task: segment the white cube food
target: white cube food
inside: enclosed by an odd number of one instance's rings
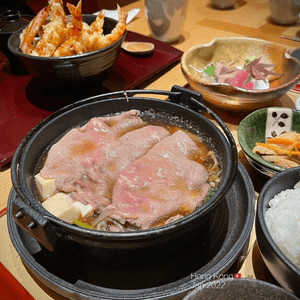
[[[269,81],[267,80],[255,80],[254,83],[254,89],[260,90],[261,89],[268,89],[269,87]]]
[[[37,187],[43,199],[45,199],[55,194],[56,190],[55,181],[55,179],[47,179],[43,178],[40,174],[35,175],[35,176]]]
[[[69,223],[74,223],[74,218],[75,220],[79,218],[81,214],[79,209],[75,206],[70,203],[69,196],[63,193],[58,193],[53,196],[50,197],[45,201],[42,204],[44,208],[57,217]]]
[[[90,204],[86,205],[85,205],[78,201],[74,201],[72,205],[79,209],[81,214],[82,218],[87,218],[91,216],[94,212],[93,208]]]

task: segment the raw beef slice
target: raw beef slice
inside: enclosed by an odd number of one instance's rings
[[[163,138],[170,134],[167,130],[159,126],[145,126],[145,123],[138,117],[139,111],[130,111],[117,116],[102,118],[92,118],[85,126],[71,130],[50,149],[44,166],[40,173],[45,178],[55,178],[55,184],[58,191],[68,193],[74,201],[78,201],[84,204],[90,204],[96,209],[100,209],[111,203],[111,191],[120,173],[134,161],[142,156],[152,147]]]
[[[146,155],[131,164],[126,170],[122,172],[113,189],[113,202],[103,210],[97,222],[101,222],[109,218],[117,221],[123,225],[127,222],[129,224],[140,229],[145,229],[162,225],[180,218],[190,213],[203,203],[210,187],[207,182],[208,178],[208,172],[203,166],[195,161],[190,160],[189,156],[197,150],[197,146],[194,142],[187,134],[182,131],[178,131],[170,136],[165,138],[154,146]]]

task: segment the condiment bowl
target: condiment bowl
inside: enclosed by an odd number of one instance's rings
[[[148,54],[152,52],[155,46],[153,43],[145,42],[123,42],[121,48],[122,46],[122,49],[132,54],[137,55],[141,55]]]
[[[181,68],[184,76],[192,89],[202,93],[203,97],[209,104],[222,110],[248,112],[262,107],[271,106],[273,102],[285,94],[296,85],[300,78],[300,65],[299,61],[290,55],[289,50],[280,44],[260,39],[245,37],[220,37],[212,40],[210,43],[193,46],[183,54],[181,61]],[[272,64],[276,65],[274,72],[283,75],[277,79],[270,82],[270,87],[267,89],[259,89],[249,90],[224,83],[210,82],[206,79],[202,78],[200,70],[214,63],[223,61],[231,66],[242,67],[248,57],[261,58],[262,63]]]
[[[276,175],[265,184],[260,193],[257,204],[256,224],[255,225],[257,241],[261,254],[266,265],[274,277],[281,286],[294,293],[298,298],[300,295],[300,270],[280,249],[272,237],[266,223],[265,217],[267,209],[269,208],[269,201],[274,198],[274,196],[287,189],[293,189],[296,183],[298,183],[300,179],[300,167],[296,167],[284,171]],[[283,224],[278,224],[280,230],[284,230]],[[300,236],[298,236],[299,240],[300,242]]]
[[[28,55],[21,52],[19,48],[20,42],[19,36],[24,28],[21,28],[14,33],[8,40],[8,48],[16,57],[20,59],[30,74],[37,79],[43,84],[49,86],[67,84],[74,84],[94,80],[103,81],[106,77],[107,71],[113,67],[120,51],[122,42],[124,41],[126,34],[126,29],[123,34],[117,41],[106,47],[98,50],[86,53],[68,56],[58,57],[43,57]],[[108,34],[116,25],[118,21],[105,17],[103,29],[103,34]],[[90,24],[95,20],[96,16],[91,14],[82,14],[82,21]]]
[[[284,131],[293,131],[300,132],[300,112],[294,109],[278,107],[270,107],[268,108],[262,108],[255,111],[246,116],[240,123],[238,129],[238,140],[242,150],[252,167],[265,177],[269,178],[285,170],[285,168],[276,165],[263,159],[262,157],[252,152],[252,150],[257,142],[265,143],[267,135],[269,137],[279,134]],[[285,114],[288,118],[283,119],[281,114]]]

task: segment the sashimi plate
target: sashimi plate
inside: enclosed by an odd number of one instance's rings
[[[290,90],[297,85],[300,78],[300,62],[295,58],[291,56],[290,51],[280,44],[260,39],[245,37],[220,37],[214,39],[209,43],[192,47],[184,53],[181,59],[181,68],[184,76],[192,89],[200,92],[205,100],[213,106],[223,110],[230,111],[248,112],[256,109],[273,105],[274,107],[274,102],[284,95]],[[230,67],[243,67],[247,58],[260,58],[260,62],[266,64],[274,65],[273,72],[281,76],[266,76],[270,83],[269,88],[259,89],[247,89],[235,86],[227,83],[211,82],[206,79],[197,71],[205,68],[210,65],[222,62],[226,65],[230,64]]]

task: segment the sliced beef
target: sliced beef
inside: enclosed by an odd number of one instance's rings
[[[93,157],[98,150],[105,145],[128,131],[145,126],[145,124],[139,116],[140,112],[137,110],[132,110],[116,116],[108,117],[92,118],[88,123],[81,127],[75,128],[71,130],[66,134],[55,144],[50,149],[43,167],[40,172],[41,176],[45,178],[55,178],[60,175],[65,175],[72,174],[78,167],[82,160],[88,157]]]
[[[56,185],[59,190],[66,192],[71,191],[70,196],[75,200],[85,203],[90,203],[93,207],[101,209],[111,203],[111,198],[113,187],[122,171],[126,169],[129,165],[139,158],[143,156],[158,142],[170,134],[165,128],[158,126],[146,126],[139,129],[134,130],[125,134],[118,139],[107,144],[96,152],[94,156],[85,157],[81,162],[80,167],[76,169],[74,175],[62,176],[57,177],[56,181]],[[69,189],[70,185],[74,190]]]
[[[133,123],[131,119],[120,121],[117,118],[113,117],[104,121],[99,118],[91,120],[84,128],[76,129],[75,134],[73,129],[55,145],[51,148],[44,167],[41,171],[41,175],[56,179],[55,183],[58,191],[68,193],[75,200],[79,201],[84,204],[91,204],[94,208],[101,209],[111,203],[111,195],[112,189],[120,173],[129,166],[132,162],[146,154],[148,150],[165,137],[169,135],[168,131],[162,127],[158,126],[146,126],[124,133],[128,128],[130,123],[130,129],[145,125],[142,121]],[[80,148],[84,141],[85,144],[93,143],[93,147],[87,147],[87,152],[85,147]],[[53,151],[67,153],[68,155],[58,155],[57,160]],[[74,154],[72,149],[81,149]],[[123,135],[119,136],[121,131]]]
[[[131,226],[136,228],[143,229],[161,225],[180,218],[190,213],[202,204],[210,187],[207,182],[208,178],[208,173],[202,165],[188,158],[197,150],[197,146],[194,142],[187,134],[182,131],[177,131],[157,144],[142,157],[134,162],[126,169],[121,174],[114,187],[113,192],[112,204],[106,207],[101,213],[97,221],[103,230],[111,219],[113,224],[115,220],[123,225],[127,223]]]

